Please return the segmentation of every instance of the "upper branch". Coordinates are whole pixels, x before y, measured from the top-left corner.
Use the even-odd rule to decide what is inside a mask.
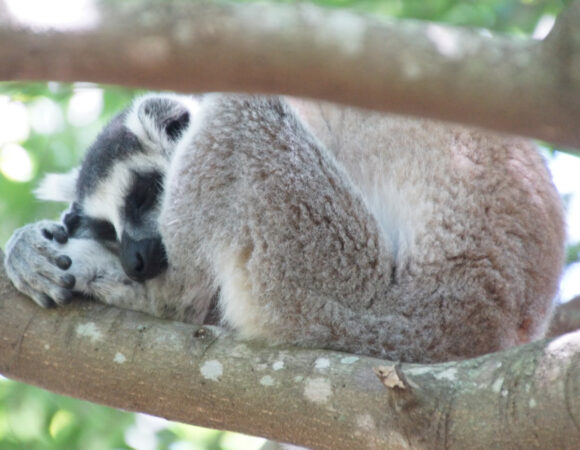
[[[570,15],[574,26],[544,42],[495,36],[479,31],[411,21],[384,21],[343,11],[324,10],[308,4],[272,5],[163,2],[154,4],[146,2],[107,2],[99,7],[99,17],[95,24],[82,30],[35,30],[15,23],[7,11],[0,10],[0,80],[32,80],[87,81],[183,91],[247,91],[311,97],[393,112],[418,115],[478,125],[501,131],[531,136],[556,143],[580,148],[580,128],[576,123],[580,113],[580,80],[563,75],[577,65],[578,55],[580,27],[575,15]]]

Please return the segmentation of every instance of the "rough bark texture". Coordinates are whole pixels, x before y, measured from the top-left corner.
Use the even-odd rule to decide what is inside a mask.
[[[237,5],[196,2],[184,3],[108,2],[98,8],[99,16],[95,25],[82,30],[37,30],[16,24],[6,11],[0,10],[0,80],[29,80],[88,81],[184,91],[247,91],[288,94],[332,100],[375,109],[446,119],[539,138],[559,144],[580,148],[580,128],[576,125],[580,112],[580,51],[579,2],[572,5],[546,42],[496,36],[490,37],[480,31],[409,21],[388,22],[343,11],[324,10],[307,4],[279,5]]]
[[[576,448],[580,438],[580,332],[472,360],[428,366],[402,364],[396,372],[400,379],[392,388],[385,387],[374,374],[373,368],[393,365],[385,361],[335,352],[273,347],[258,343],[242,342],[217,328],[196,326],[164,321],[136,313],[84,301],[63,309],[43,310],[16,292],[0,271],[0,374],[57,392],[128,410],[144,412],[184,422],[247,433],[321,449],[386,448]]]

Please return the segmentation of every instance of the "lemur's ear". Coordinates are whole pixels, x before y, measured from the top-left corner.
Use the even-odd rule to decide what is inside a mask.
[[[190,97],[167,94],[150,94],[136,100],[133,107],[130,111],[127,118],[126,124],[133,133],[142,139],[146,136],[149,140],[174,142],[180,137],[191,121],[191,116],[192,112],[195,108],[195,100]]]
[[[186,110],[168,119],[164,123],[166,135],[172,140],[177,140],[179,137],[189,124],[190,120],[189,112]]]
[[[76,199],[76,184],[79,172],[78,167],[65,174],[49,174],[45,176],[35,191],[34,190],[35,195],[38,199],[45,200],[70,203]]]

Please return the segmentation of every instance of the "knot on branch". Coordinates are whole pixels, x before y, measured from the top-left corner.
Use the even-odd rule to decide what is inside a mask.
[[[401,369],[401,363],[397,363],[393,365],[387,365],[379,366],[372,369],[376,375],[385,387],[389,389],[402,390],[406,390],[411,389],[411,385]]]

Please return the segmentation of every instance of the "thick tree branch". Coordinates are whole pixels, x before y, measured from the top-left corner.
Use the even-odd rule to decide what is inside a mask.
[[[0,278],[0,374],[51,390],[128,410],[141,411],[179,421],[249,433],[317,448],[338,449],[367,448],[572,448],[580,441],[580,333],[569,334],[559,338],[468,361],[428,366],[402,365],[399,371],[404,381],[391,388],[384,387],[372,371],[387,362],[335,352],[270,347],[256,343],[242,342],[219,330],[163,321],[137,313],[86,302],[58,310],[42,310],[13,290],[2,269]]]
[[[0,80],[31,80],[88,81],[184,91],[247,91],[290,94],[337,101],[376,109],[462,122],[534,137],[580,149],[580,128],[576,125],[580,112],[580,37],[579,2],[574,3],[550,38],[543,42],[488,35],[480,31],[409,21],[387,22],[342,11],[323,10],[308,4],[290,5],[241,5],[169,2],[154,3],[136,2],[109,2],[100,6],[97,24],[83,30],[69,31],[39,31],[16,24],[7,12],[0,9]]]

